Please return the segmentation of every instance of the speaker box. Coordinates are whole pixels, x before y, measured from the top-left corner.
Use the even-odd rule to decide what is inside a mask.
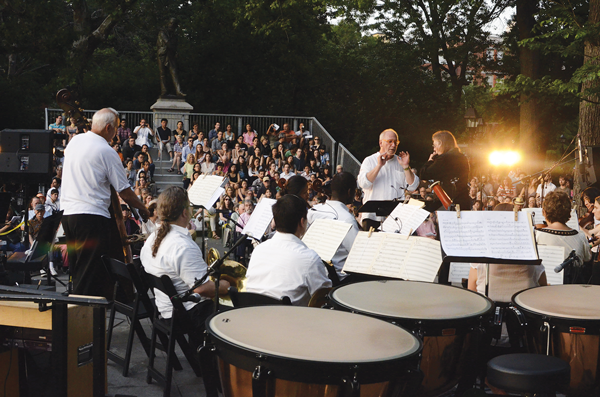
[[[7,182],[22,183],[20,182],[35,183],[39,183],[48,182],[52,175],[53,149],[53,136],[54,134],[52,130],[13,130],[5,129],[0,132],[0,179]]]

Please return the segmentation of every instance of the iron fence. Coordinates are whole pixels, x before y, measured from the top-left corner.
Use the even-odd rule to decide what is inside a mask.
[[[345,170],[357,176],[360,168],[360,163],[342,144],[338,144],[335,140],[319,122],[316,118],[312,117],[257,115],[224,114],[161,112],[143,111],[119,111],[120,118],[127,121],[127,126],[133,130],[143,118],[153,130],[160,125],[160,119],[164,118],[168,119],[168,128],[175,129],[178,121],[183,121],[186,132],[197,122],[200,131],[204,131],[206,136],[218,121],[221,125],[221,130],[225,130],[227,125],[231,125],[232,131],[239,135],[246,131],[246,125],[250,124],[252,128],[260,136],[265,134],[271,124],[278,124],[281,129],[285,123],[289,124],[291,130],[298,131],[300,123],[304,124],[306,129],[315,137],[319,137],[329,153],[334,172],[337,164],[342,164]],[[45,127],[54,122],[56,117],[63,114],[62,109],[53,109],[45,108]],[[90,120],[96,110],[86,110],[83,115]]]
[[[342,166],[344,171],[346,171],[352,174],[357,178],[359,173],[361,164],[356,158],[343,144],[339,143],[338,148],[336,164]]]

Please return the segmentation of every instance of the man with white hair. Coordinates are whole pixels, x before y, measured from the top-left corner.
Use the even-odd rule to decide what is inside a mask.
[[[119,156],[111,147],[110,143],[115,135],[119,124],[118,112],[111,108],[104,108],[94,114],[91,131],[76,135],[70,142],[65,152],[61,199],[61,207],[64,211],[62,222],[67,242],[70,269],[73,280],[73,294],[112,297],[113,283],[100,258],[109,253],[111,237],[111,224],[109,208],[111,204],[111,185],[117,191],[122,199],[131,206],[137,208],[145,221],[149,216],[148,210],[131,189]]]
[[[374,154],[365,158],[361,166],[358,178],[358,185],[364,190],[363,204],[371,200],[390,200],[397,199],[404,200],[406,191],[415,191],[419,184],[419,179],[413,172],[410,166],[410,157],[408,152],[402,151],[395,155],[400,142],[397,133],[392,129],[386,129],[379,135],[379,142],[380,150]],[[375,213],[363,213],[361,218],[363,229],[368,231],[370,227],[377,228],[383,219],[382,217],[377,217]]]

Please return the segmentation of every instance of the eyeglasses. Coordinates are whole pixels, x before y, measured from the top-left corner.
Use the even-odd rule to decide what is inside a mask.
[[[382,140],[382,142],[385,142],[389,144],[396,144],[396,145],[400,143],[400,141],[398,140],[388,139],[390,140]]]

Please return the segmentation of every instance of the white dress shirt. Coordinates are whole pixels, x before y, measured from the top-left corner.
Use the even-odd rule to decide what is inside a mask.
[[[544,192],[543,196],[544,198],[548,195],[547,194],[556,190],[556,186],[551,182],[547,182],[549,183],[545,183],[543,188]],[[536,191],[536,195],[542,196],[542,184],[540,183],[537,188]]]
[[[115,150],[111,148],[106,140],[97,134],[90,131],[86,133],[74,136],[65,150],[60,208],[64,210],[64,215],[85,214],[99,215],[110,219],[109,209],[111,195],[110,188],[111,184],[118,193],[130,187],[120,159]]]
[[[156,238],[156,232],[152,233],[146,241],[140,253],[140,259],[145,270],[149,274],[159,277],[168,274],[178,294],[184,292],[192,287],[196,279],[203,277],[207,270],[207,265],[203,259],[201,250],[191,237],[186,228],[171,224],[171,229],[162,241],[155,257],[152,256],[152,247]],[[172,318],[172,305],[168,296],[160,291],[154,291],[157,309],[163,318]],[[198,303],[184,302],[185,310],[189,310]],[[209,299],[204,297],[202,301]]]
[[[354,215],[351,214],[346,205],[339,201],[328,200],[324,203],[313,206],[308,212],[307,218],[310,226],[317,219],[329,219],[347,223],[352,226],[349,230],[341,244],[332,259],[332,263],[335,268],[340,280],[344,279],[348,275],[342,271],[343,267],[359,230],[359,227]]]
[[[149,146],[147,147],[152,147],[152,144],[149,138],[149,136],[153,135],[151,128],[138,126],[134,131],[134,132],[137,136],[135,143],[141,147],[145,144]]]
[[[278,299],[288,295],[294,305],[307,306],[312,295],[321,288],[330,288],[332,284],[328,277],[325,266],[316,252],[308,247],[297,237],[293,234],[276,232],[272,238],[262,243],[254,249],[248,266],[246,288],[248,292],[257,293],[274,297]]]
[[[405,189],[413,191],[417,189],[420,181],[415,174],[413,184],[408,185],[406,180],[404,168],[399,164],[396,154],[381,168],[374,182],[368,181],[367,174],[377,166],[378,162],[378,157],[382,155],[378,152],[363,159],[358,178],[358,184],[364,191],[363,204],[371,200],[392,200],[396,198],[403,200],[405,197]],[[385,217],[378,217],[373,213],[362,213],[361,220],[370,219],[377,221],[383,221]]]

